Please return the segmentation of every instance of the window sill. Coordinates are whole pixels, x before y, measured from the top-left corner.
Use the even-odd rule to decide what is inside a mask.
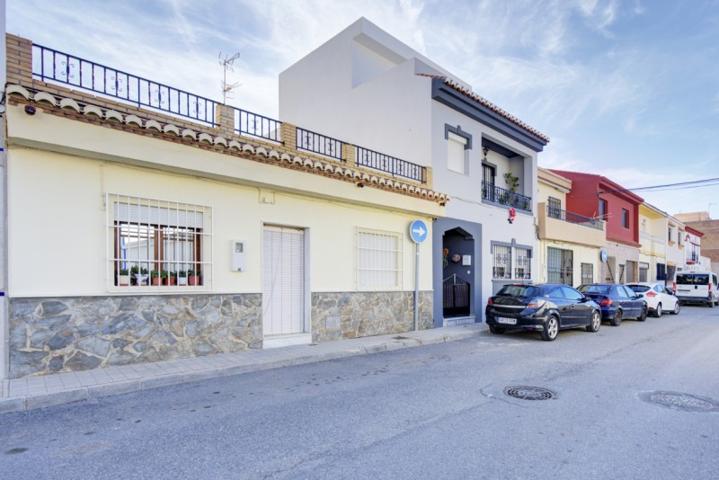
[[[110,286],[107,291],[112,294],[137,295],[167,295],[180,294],[201,293],[206,294],[212,292],[211,286],[204,285],[200,286],[152,286],[130,287]]]

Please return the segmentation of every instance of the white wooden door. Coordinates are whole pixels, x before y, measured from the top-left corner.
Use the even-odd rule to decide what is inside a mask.
[[[304,230],[285,227],[265,226],[263,236],[263,322],[264,336],[297,334],[305,332],[305,261],[304,257],[305,245],[305,235]]]

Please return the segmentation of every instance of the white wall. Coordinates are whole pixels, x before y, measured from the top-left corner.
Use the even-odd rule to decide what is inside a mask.
[[[260,271],[262,224],[267,223],[307,228],[309,233],[311,291],[356,291],[355,260],[355,231],[359,227],[400,233],[403,239],[403,290],[412,290],[414,286],[414,249],[406,234],[408,223],[415,215],[280,192],[275,192],[273,204],[260,203],[258,188],[170,173],[27,148],[13,147],[9,153],[9,295],[15,297],[105,295],[112,292],[106,268],[108,260],[106,226],[105,193],[116,193],[212,207],[214,272],[211,292],[222,293],[261,292]],[[230,271],[230,246],[232,240],[246,240],[247,271],[239,273]],[[432,289],[431,244],[425,243],[421,248],[421,289]],[[427,224],[431,225],[430,218],[424,217]]]
[[[315,51],[300,62],[281,73],[279,80],[280,120],[414,163],[427,166],[431,164],[429,136],[430,126],[431,78],[415,75],[415,61],[411,59],[395,64],[377,54],[371,60],[372,52],[349,35],[336,38],[333,47]]]

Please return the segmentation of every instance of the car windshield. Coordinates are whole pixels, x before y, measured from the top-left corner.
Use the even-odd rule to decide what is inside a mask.
[[[688,273],[686,274],[678,274],[676,278],[676,284],[695,285],[708,285],[709,281],[709,274],[696,274]]]
[[[605,285],[583,285],[579,287],[579,291],[585,294],[595,294],[608,295],[610,291],[611,286]]]
[[[646,292],[651,289],[650,288],[649,286],[643,285],[628,285],[629,289],[630,287],[634,292],[638,293],[642,293]]]
[[[536,286],[522,285],[506,285],[498,292],[497,296],[520,297],[535,297],[539,295],[539,290]]]

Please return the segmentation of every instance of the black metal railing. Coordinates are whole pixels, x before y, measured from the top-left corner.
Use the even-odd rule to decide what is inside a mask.
[[[596,218],[588,217],[548,205],[546,206],[547,216],[570,223],[581,225],[601,230],[603,230],[603,220]]]
[[[334,158],[339,160],[343,160],[343,142],[334,138],[327,136],[298,127],[296,129],[296,144],[298,149]]]
[[[426,180],[426,167],[358,146],[356,146],[356,164],[391,174],[393,176],[398,176],[418,181],[424,183]]]
[[[281,122],[271,118],[234,107],[234,113],[235,119],[234,123],[236,132],[242,135],[248,135],[276,142],[281,142]]]
[[[33,43],[32,68],[33,76],[43,81],[49,80],[91,91],[142,107],[146,107],[215,126],[216,101],[175,88],[94,62]]]
[[[531,212],[532,206],[532,198],[497,186],[496,186],[490,182],[482,182],[482,197],[483,199],[491,202],[513,207],[522,210]]]

